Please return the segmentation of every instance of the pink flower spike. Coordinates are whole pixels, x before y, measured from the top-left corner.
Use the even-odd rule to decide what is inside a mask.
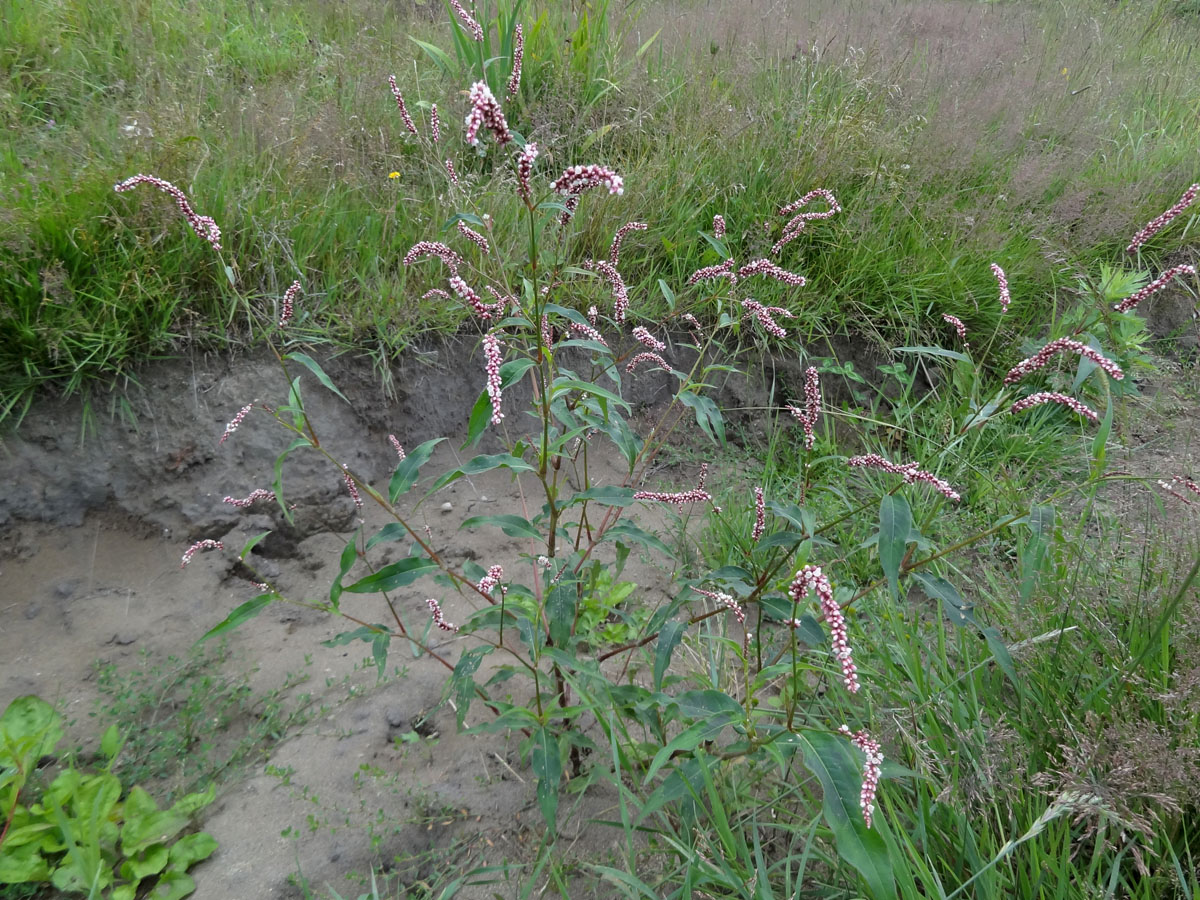
[[[539,154],[538,145],[534,142],[528,142],[520,153],[517,160],[518,190],[519,196],[527,202],[531,201],[531,193],[530,180],[534,161]]]
[[[511,74],[507,84],[507,99],[511,100],[518,93],[522,69],[524,41],[522,24],[518,23],[515,27],[513,37],[513,57]]]
[[[765,529],[765,502],[763,488],[759,486],[754,487],[756,517],[755,524],[752,530],[752,541],[756,543],[761,537]]]
[[[554,342],[553,337],[553,333],[548,315],[542,315],[540,323],[540,335],[542,346],[546,348],[552,348]]]
[[[660,352],[666,349],[665,343],[653,337],[647,329],[643,326],[637,326],[631,331],[636,340],[653,351]]]
[[[719,278],[729,278],[732,284],[736,285],[738,278],[733,270],[736,263],[731,259],[719,264],[701,268],[693,272],[686,283],[687,286],[692,286],[701,281]]]
[[[753,299],[747,298],[740,302],[746,312],[746,317],[753,316],[764,330],[778,338],[783,338],[787,337],[787,331],[774,320],[773,314],[784,315],[792,318],[791,312],[775,307],[765,307]]]
[[[464,9],[459,0],[450,0],[450,5],[458,16],[463,28],[471,35],[474,41],[481,42],[484,40],[484,33],[480,24]]]
[[[171,183],[163,179],[140,173],[113,186],[116,192],[126,192],[140,184],[149,184],[172,196],[177,206],[197,236],[210,243],[214,251],[221,251],[220,239],[221,232],[214,219],[208,216],[202,216],[196,213],[184,192]]]
[[[844,686],[851,693],[857,693],[860,687],[848,640],[845,618],[840,605],[836,602],[830,582],[819,566],[805,565],[795,573],[789,592],[796,606],[811,593],[816,594],[821,612],[830,629],[832,652],[841,665]]]
[[[586,338],[601,344],[607,347],[607,343],[599,332],[593,326],[575,322],[570,322],[570,330],[579,332]]]
[[[1177,492],[1174,488],[1179,488],[1200,496],[1200,486],[1194,481],[1183,476],[1177,475],[1172,477],[1170,481],[1161,480],[1157,481],[1159,486],[1186,505],[1192,505],[1194,501]]]
[[[299,294],[301,289],[301,284],[297,279],[286,291],[282,299],[282,309],[279,322],[279,327],[283,328],[288,325],[293,316],[294,308],[294,301]]]
[[[610,249],[609,263],[614,266],[618,265],[621,245],[625,235],[631,231],[637,230],[639,231],[648,229],[648,224],[637,222],[629,222],[624,225],[615,233]]]
[[[656,353],[650,352],[645,352],[635,355],[626,366],[626,373],[632,373],[641,363],[649,361],[654,363],[656,367],[668,372],[672,371],[670,366],[661,356]]]
[[[1003,383],[1009,385],[1019,381],[1027,375],[1044,367],[1053,356],[1065,351],[1071,351],[1092,361],[1115,380],[1123,380],[1123,373],[1119,366],[1090,347],[1070,338],[1061,338],[1050,342],[1034,355],[1022,361],[1007,373]]]
[[[726,233],[726,224],[722,215],[718,214],[714,215],[712,224],[714,235],[717,239],[723,239]]]
[[[1187,208],[1200,194],[1200,182],[1191,185],[1176,204],[1147,224],[1142,230],[1137,233],[1127,247],[1126,252],[1134,252]]]
[[[876,453],[848,458],[846,462],[849,467],[876,468],[894,474],[902,475],[906,483],[923,482],[929,484],[944,496],[954,502],[961,502],[961,495],[945,481],[925,470],[921,470],[915,461],[903,465],[892,463]]]
[[[852,734],[846,725],[839,727],[839,732],[849,737],[852,743],[864,753],[866,758],[863,770],[860,803],[866,826],[870,828],[873,820],[874,804],[881,775],[881,767],[884,758],[879,744],[864,729]]]
[[[451,295],[443,289],[434,288],[429,290],[419,298],[424,300],[436,297],[442,299],[448,300],[451,299]]]
[[[746,620],[746,614],[744,608],[729,594],[717,591],[711,591],[695,587],[691,587],[693,591],[711,600],[719,606],[723,607],[731,611],[740,624],[744,624]]]
[[[189,547],[182,556],[181,568],[186,567],[196,553],[202,550],[225,550],[224,544],[220,540],[205,539],[196,542]]]
[[[671,504],[680,509],[687,504],[697,502],[712,502],[712,495],[704,489],[704,478],[708,467],[704,465],[697,487],[686,491],[676,492],[636,491],[633,499],[638,500]]]
[[[490,254],[490,248],[487,239],[481,234],[477,232],[468,226],[460,219],[456,224],[458,232],[463,236],[478,246],[484,255]]]
[[[793,214],[813,200],[819,198],[825,200],[829,207],[825,212],[805,213],[806,218],[810,220],[830,218],[837,213],[841,212],[842,208],[830,190],[817,188],[811,191],[799,199],[779,209],[778,214],[782,216]]]
[[[821,398],[819,384],[819,373],[815,366],[811,366],[806,370],[805,381],[805,409],[801,410],[790,404],[786,407],[792,415],[803,427],[805,434],[805,450],[812,450],[815,443],[815,427],[819,416],[821,405]]]
[[[551,189],[559,194],[570,195],[578,195],[596,186],[606,186],[611,194],[623,194],[623,179],[614,171],[608,167],[596,165],[575,165],[566,169],[562,175],[551,184]]]
[[[999,265],[992,263],[990,267],[997,280],[999,287],[999,300],[1002,313],[1006,312],[1011,302],[1011,298],[1008,281],[1004,272]]]
[[[795,287],[804,287],[807,280],[801,275],[783,269],[766,258],[753,261],[741,267],[737,272],[738,279],[743,279],[755,274],[761,274]]]
[[[1173,267],[1167,270],[1157,279],[1114,306],[1114,310],[1120,312],[1126,312],[1134,308],[1144,300],[1160,290],[1175,277],[1182,274],[1190,274],[1195,275],[1197,271],[1194,266],[1185,264]]]
[[[595,326],[598,320],[599,313],[597,306],[593,305],[589,307],[587,314],[587,319],[592,326]]]
[[[357,509],[361,511],[364,505],[356,485],[346,465],[343,465],[343,479],[347,489]]]
[[[455,187],[459,186],[459,180],[454,166],[452,160],[446,159],[444,162],[444,166],[450,181]]]
[[[256,502],[260,500],[274,501],[277,498],[275,492],[263,489],[256,489],[250,493],[247,497],[239,499],[231,496],[227,496],[223,498],[223,502],[241,508],[248,508]]]
[[[444,616],[439,603],[436,599],[430,598],[425,601],[431,614],[434,623],[439,629],[449,632],[454,632],[459,631],[457,627],[445,620]]]
[[[582,263],[582,267],[589,270],[598,272],[609,282],[614,298],[614,319],[619,324],[624,323],[629,303],[627,288],[615,266],[605,260],[590,260]]]
[[[438,111],[437,104],[432,103],[430,113],[430,129],[432,141],[436,143],[440,142],[440,119]]]
[[[967,340],[967,330],[965,324],[958,318],[949,314],[943,314],[943,320],[954,327],[965,348],[969,348],[969,344]]]
[[[466,142],[474,146],[478,144],[478,132],[481,127],[486,127],[493,135],[501,146],[505,145],[513,139],[500,105],[485,81],[477,81],[471,87],[469,93],[471,110],[464,121],[467,129]]]
[[[463,259],[454,251],[442,242],[420,241],[411,248],[403,259],[403,264],[408,267],[417,260],[426,256],[434,256],[440,258],[447,266],[453,274],[457,274],[459,267],[464,265]]]
[[[242,407],[232,420],[228,423],[222,436],[218,442],[218,446],[224,443],[239,427],[249,411],[253,408],[254,404],[252,403]]]
[[[403,461],[406,457],[406,454],[400,442],[394,434],[389,434],[388,437],[389,441],[398,455],[399,461]]]
[[[1056,403],[1067,407],[1095,423],[1099,421],[1098,414],[1081,402],[1065,394],[1054,392],[1039,392],[1017,401],[1010,407],[1010,412],[1015,414],[1045,403]]]
[[[507,590],[500,584],[503,577],[503,568],[499,565],[493,565],[487,572],[477,585],[477,591],[481,594],[490,597],[491,593],[499,586],[502,593],[507,593]]]
[[[449,284],[457,295],[468,303],[476,314],[485,321],[489,321],[493,317],[494,305],[485,304],[480,296],[458,275],[454,273],[449,280]],[[503,304],[500,304],[500,311],[503,311]]]
[[[396,102],[399,111],[406,127],[415,136],[418,132],[406,106],[404,99],[398,87],[396,79],[394,75],[389,75],[388,81]]]
[[[502,344],[494,333],[489,333],[483,339],[483,347],[485,359],[486,389],[492,404],[493,410],[490,423],[498,426],[504,417],[501,407],[502,396],[501,391],[501,379],[500,370],[502,362]]]

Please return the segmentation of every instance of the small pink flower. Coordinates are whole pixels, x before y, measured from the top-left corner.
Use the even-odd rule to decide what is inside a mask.
[[[501,379],[500,370],[502,362],[502,344],[494,333],[489,333],[483,339],[483,347],[485,359],[486,389],[492,404],[493,410],[491,421],[492,425],[499,425],[504,417],[501,407],[502,396],[501,391]]]
[[[444,166],[451,183],[455,186],[459,186],[459,180],[452,160],[446,159],[444,162]]]
[[[406,457],[406,454],[400,442],[394,434],[389,434],[388,437],[389,441],[398,455],[399,461],[403,461]]]
[[[487,572],[477,585],[478,592],[486,596],[490,596],[497,587],[501,588],[502,593],[507,593],[506,589],[500,584],[503,577],[503,568],[499,565],[493,565]]]
[[[923,482],[929,484],[949,500],[959,502],[962,496],[947,483],[926,470],[921,470],[915,461],[903,465],[890,462],[878,454],[868,454],[849,458],[846,462],[849,467],[877,468],[890,473],[902,475],[906,483]]]
[[[633,357],[626,366],[626,373],[632,373],[642,362],[653,362],[657,368],[670,372],[672,367],[657,353],[649,352],[643,352]]]
[[[691,587],[693,591],[711,600],[719,606],[723,607],[731,611],[740,624],[744,624],[746,620],[746,614],[744,608],[729,594],[717,591],[711,591],[695,587]]]
[[[408,266],[424,256],[434,256],[440,258],[454,274],[457,274],[459,267],[464,265],[463,259],[454,251],[442,242],[420,241],[411,248],[403,259],[403,265]]]
[[[772,248],[771,255],[778,255],[783,247],[795,239],[803,230],[807,221],[828,219],[842,210],[833,194],[825,189],[815,189],[794,202],[783,207],[778,211],[781,216],[797,213],[784,227],[782,237]],[[830,208],[823,212],[796,213],[811,201],[819,198],[825,200]]]
[[[279,327],[282,328],[286,327],[292,318],[294,310],[294,301],[299,294],[301,289],[301,283],[297,280],[288,288],[283,297],[282,302],[282,309],[279,322]]]
[[[440,142],[440,119],[438,111],[437,104],[432,103],[430,113],[430,128],[432,141],[436,143]]]
[[[805,409],[801,410],[797,407],[789,404],[787,408],[792,415],[803,427],[805,434],[805,450],[812,450],[815,443],[815,427],[820,413],[821,399],[819,384],[819,373],[816,367],[811,366],[806,370],[805,383]]]
[[[239,499],[231,496],[227,496],[223,498],[223,502],[241,508],[248,508],[256,502],[260,500],[274,501],[277,498],[275,492],[263,489],[256,489],[250,493],[247,497]]]
[[[873,819],[874,805],[881,773],[883,758],[880,745],[864,729],[852,734],[848,726],[842,725],[838,731],[850,738],[852,743],[864,753],[866,758],[863,771],[860,804],[866,826],[870,829]]]
[[[452,296],[444,290],[437,288],[432,288],[426,292],[420,298],[424,300],[436,297],[441,299],[450,300]]]
[[[457,229],[460,234],[478,246],[484,255],[490,254],[490,248],[487,239],[481,234],[477,232],[468,226],[460,219],[456,224]]]
[[[736,284],[738,279],[734,269],[736,263],[731,259],[719,264],[700,268],[691,274],[686,284],[691,286],[701,281],[722,278],[729,278],[732,284]]]
[[[1100,421],[1097,413],[1079,401],[1065,394],[1054,392],[1039,392],[1017,401],[1010,408],[1010,413],[1016,413],[1024,411],[1039,405],[1052,402],[1063,405],[1094,422]]]
[[[675,492],[636,491],[633,499],[651,502],[659,502],[673,505],[680,509],[685,505],[696,502],[712,502],[712,495],[704,489],[704,482],[707,472],[707,465],[703,465],[700,478],[696,487],[687,491]]]
[[[469,100],[471,104],[471,110],[465,120],[467,130],[466,141],[473,146],[478,145],[478,132],[481,126],[490,130],[500,145],[505,145],[513,139],[499,103],[485,81],[477,81],[470,87]]]
[[[756,519],[752,532],[752,541],[756,543],[761,537],[765,529],[765,502],[763,488],[759,486],[754,487]]]
[[[615,233],[610,249],[609,263],[614,266],[618,265],[619,261],[619,255],[622,242],[626,234],[637,229],[639,231],[648,229],[648,224],[637,222],[629,222],[624,225]]]
[[[515,27],[513,37],[513,48],[512,69],[507,85],[507,98],[511,100],[516,96],[519,87],[522,69],[524,41],[522,24],[518,23]]]
[[[1114,306],[1114,311],[1125,312],[1135,307],[1144,300],[1164,287],[1170,280],[1181,274],[1190,274],[1195,275],[1197,270],[1194,266],[1185,264],[1173,267],[1165,271],[1160,277],[1132,295]]]
[[[605,346],[608,346],[601,334],[593,326],[577,322],[570,322],[570,330],[579,332],[586,338],[597,342]]]
[[[551,348],[554,342],[553,337],[553,333],[548,315],[542,315],[540,323],[540,337],[543,348]]]
[[[685,313],[681,318],[684,323],[688,325],[693,332],[693,336],[699,344],[703,336],[701,327],[699,322],[693,314],[689,313]]]
[[[356,485],[346,465],[343,465],[343,479],[347,489],[357,509],[361,511],[364,505]]]
[[[718,240],[724,237],[726,233],[726,224],[722,215],[718,214],[713,216],[713,229],[714,235]]]
[[[181,568],[186,567],[197,552],[203,550],[225,550],[224,544],[218,540],[205,539],[196,542],[189,547],[182,556]]]
[[[396,79],[394,75],[389,75],[388,82],[395,99],[397,106],[406,127],[414,135],[419,134],[406,106],[404,99],[398,87]]]
[[[794,317],[788,310],[776,307],[766,307],[752,299],[748,298],[741,301],[741,304],[746,311],[746,317],[753,316],[768,333],[778,338],[783,338],[787,337],[787,331],[774,320],[773,315],[781,315],[789,318]]]
[[[755,274],[761,274],[795,287],[804,287],[807,280],[801,275],[783,269],[766,258],[753,261],[741,267],[737,272],[738,279],[743,279]]]
[[[614,171],[608,167],[596,165],[575,165],[566,169],[562,175],[551,184],[551,189],[560,194],[577,196],[596,186],[606,186],[611,194],[623,194],[623,179]]]
[[[594,327],[597,323],[599,314],[597,306],[593,305],[588,307],[587,318],[590,324]]]
[[[665,343],[653,337],[645,327],[639,325],[634,328],[632,332],[635,339],[642,344],[652,350],[660,352],[666,349]]]
[[[481,42],[484,40],[484,33],[480,24],[466,11],[458,0],[450,0],[450,4],[461,22],[464,29],[471,34],[474,41]]]
[[[485,304],[480,296],[458,275],[454,273],[449,280],[449,284],[457,295],[468,303],[479,317],[485,321],[489,321],[493,317],[494,305]],[[503,303],[499,310],[503,311]]]
[[[999,265],[993,263],[990,267],[997,280],[999,287],[999,300],[1002,313],[1006,312],[1010,304],[1011,298],[1008,281],[1004,272]]]
[[[830,582],[819,566],[805,565],[795,573],[789,592],[796,606],[811,593],[816,593],[823,618],[830,625],[832,652],[841,665],[844,686],[851,693],[857,693],[860,687],[851,649],[848,642],[845,618],[841,607],[835,600]]]
[[[531,193],[530,180],[534,161],[539,154],[538,145],[534,142],[528,142],[520,153],[517,160],[518,190],[519,196],[528,202],[531,200]]]
[[[1007,373],[1003,383],[1009,385],[1019,381],[1027,375],[1044,367],[1053,356],[1065,351],[1074,352],[1092,361],[1115,380],[1123,380],[1123,373],[1119,366],[1090,347],[1078,341],[1068,338],[1060,338],[1045,345],[1037,354],[1022,361]]]
[[[619,324],[624,323],[629,303],[627,288],[617,269],[609,262],[602,260],[590,260],[582,263],[582,267],[589,270],[598,272],[609,282],[614,298],[614,319]]]
[[[425,601],[431,614],[434,623],[439,629],[449,632],[456,632],[459,628],[445,620],[444,616],[439,603],[436,599],[430,598]]]
[[[224,443],[239,427],[249,411],[253,408],[254,404],[252,403],[242,407],[232,420],[228,423],[222,436],[218,442],[218,446]]]
[[[1200,182],[1191,185],[1176,204],[1150,222],[1134,236],[1126,251],[1132,253],[1180,214],[1200,195]]]
[[[969,344],[967,341],[967,330],[965,324],[958,318],[949,314],[943,314],[943,320],[954,327],[965,348],[969,348]]]
[[[170,195],[175,199],[177,206],[197,236],[206,241],[217,251],[221,250],[220,239],[222,233],[212,217],[197,215],[184,192],[171,183],[163,179],[139,173],[114,186],[115,192],[125,192],[140,184],[149,184]]]

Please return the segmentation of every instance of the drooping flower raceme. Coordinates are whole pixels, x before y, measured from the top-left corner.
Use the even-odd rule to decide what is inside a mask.
[[[494,565],[489,568],[487,572],[477,585],[477,589],[479,593],[490,597],[491,593],[498,587],[501,587],[502,592],[507,593],[500,583],[503,577],[503,570],[501,565]]]
[[[1094,422],[1100,421],[1097,413],[1081,402],[1067,395],[1056,392],[1039,392],[1017,401],[1010,408],[1010,413],[1018,413],[1046,403],[1056,403],[1067,407]]]
[[[440,142],[440,119],[438,111],[437,104],[432,103],[430,113],[430,130],[432,141],[436,143]]]
[[[755,274],[761,274],[795,287],[803,287],[806,283],[804,276],[783,269],[766,258],[753,261],[742,266],[737,272],[737,278],[743,279]]]
[[[248,508],[256,502],[260,500],[274,501],[277,498],[275,492],[264,489],[256,489],[244,498],[236,498],[232,496],[228,496],[224,497],[222,502],[228,504],[241,508]]]
[[[672,367],[658,354],[653,352],[644,352],[638,354],[631,359],[626,367],[626,373],[632,373],[642,362],[653,362],[657,368],[670,372]]]
[[[570,324],[570,330],[578,332],[587,339],[592,340],[605,346],[608,346],[606,341],[596,328],[591,325],[572,321]]]
[[[736,263],[731,259],[719,264],[700,268],[692,273],[686,284],[691,286],[701,281],[722,278],[729,278],[732,285],[736,285],[738,279],[734,269]]]
[[[782,236],[771,249],[772,255],[778,255],[782,249],[802,232],[807,221],[827,219],[840,212],[842,208],[832,193],[825,189],[815,189],[794,202],[783,207],[778,211],[781,216],[797,213],[784,227]],[[829,208],[822,212],[796,212],[818,197],[825,200]]]
[[[181,568],[186,567],[196,553],[202,550],[224,550],[225,546],[220,540],[204,539],[196,542],[189,547],[182,556]]]
[[[711,591],[695,587],[691,587],[693,591],[710,599],[718,605],[731,611],[740,624],[744,624],[746,620],[746,614],[744,608],[729,594],[717,591]]]
[[[718,214],[713,216],[713,228],[714,236],[719,239],[723,238],[726,233],[726,224],[722,215]]]
[[[282,308],[279,323],[280,328],[286,327],[289,323],[293,316],[295,299],[299,295],[301,288],[301,283],[297,280],[286,290],[281,303]]]
[[[992,263],[990,268],[997,280],[999,287],[999,300],[1002,313],[1006,312],[1011,301],[1009,286],[1006,276],[1002,268],[998,264]]]
[[[1120,312],[1126,312],[1134,308],[1144,300],[1160,290],[1175,277],[1182,274],[1190,274],[1195,275],[1197,271],[1195,266],[1184,264],[1175,266],[1167,270],[1163,274],[1140,290],[1116,304],[1114,310]]]
[[[766,307],[752,299],[748,298],[741,301],[741,304],[746,311],[745,317],[753,316],[768,333],[779,338],[787,337],[787,331],[774,320],[773,316],[778,315],[790,318],[794,317],[790,311],[777,307]]]
[[[446,159],[444,162],[444,167],[453,186],[459,186],[459,180],[452,160]]]
[[[619,257],[621,245],[624,238],[630,231],[639,230],[637,231],[645,230],[649,227],[646,223],[634,222],[629,222],[624,225],[615,233],[610,249],[609,263],[614,266],[619,265]]]
[[[419,133],[407,108],[401,92],[398,87],[395,75],[389,75],[388,81],[399,111],[406,127],[409,131],[415,135]]]
[[[464,264],[464,260],[454,251],[443,243],[430,241],[420,241],[411,248],[403,259],[403,264],[408,267],[417,260],[426,256],[434,256],[440,258],[455,275]]]
[[[493,408],[491,419],[492,425],[499,425],[504,417],[501,407],[501,379],[500,370],[502,362],[502,345],[495,333],[488,333],[483,339],[483,348],[485,357],[486,389]]]
[[[851,693],[856,693],[860,687],[851,649],[848,642],[845,618],[840,605],[836,602],[830,582],[819,566],[805,564],[795,574],[788,592],[796,606],[811,593],[816,594],[822,616],[830,628],[832,653],[840,664],[844,686]]]
[[[221,248],[220,241],[221,231],[212,217],[199,215],[193,208],[184,192],[171,183],[163,179],[139,173],[114,186],[116,192],[126,192],[140,184],[149,184],[170,195],[174,198],[179,209],[197,236],[206,241],[218,252]]]
[[[530,180],[534,161],[539,154],[538,145],[534,142],[528,142],[517,157],[518,190],[519,196],[527,202],[531,201],[531,193]]]
[[[633,329],[632,334],[637,341],[647,347],[651,350],[660,352],[666,349],[665,343],[653,337],[645,327],[639,325]]]
[[[343,464],[343,480],[348,491],[356,507],[360,512],[363,508],[364,504],[354,480],[349,471],[347,466]]]
[[[614,320],[619,324],[624,323],[630,300],[625,283],[616,268],[609,262],[602,260],[589,260],[582,263],[582,267],[589,270],[599,272],[609,283],[614,299]]]
[[[249,411],[253,408],[254,404],[252,403],[242,407],[232,420],[228,423],[222,436],[218,442],[218,446],[222,444],[239,428]]]
[[[440,604],[435,598],[430,598],[425,601],[431,614],[434,623],[439,629],[449,632],[456,632],[458,627],[445,620]]]
[[[1158,480],[1158,485],[1166,491],[1187,505],[1192,505],[1194,501],[1176,491],[1176,487],[1200,496],[1200,486],[1193,480],[1180,475],[1175,475],[1169,481],[1163,480]]]
[[[969,343],[967,340],[967,330],[965,324],[958,317],[948,314],[942,314],[943,320],[954,327],[965,348],[969,348]]]
[[[765,505],[764,492],[761,486],[754,487],[755,501],[755,509],[756,515],[755,522],[752,532],[752,541],[757,542],[761,537],[765,529]]]
[[[849,458],[846,462],[849,467],[876,468],[890,473],[902,475],[906,483],[923,482],[929,484],[948,499],[958,503],[962,496],[946,482],[929,472],[921,469],[916,461],[905,464],[894,464],[878,454],[868,454]]]
[[[511,74],[507,84],[507,98],[511,100],[516,96],[519,87],[522,69],[524,41],[522,24],[518,23],[515,27],[513,35],[513,57]]]
[[[484,33],[481,25],[464,9],[459,0],[450,0],[451,6],[458,17],[465,31],[469,33],[474,41],[481,42],[484,40]]]
[[[466,130],[466,142],[474,146],[478,144],[478,132],[481,127],[486,127],[502,147],[512,140],[512,136],[500,105],[485,81],[478,81],[471,86],[468,97],[472,107],[465,120]]]
[[[1022,361],[1012,368],[1006,376],[1003,383],[1009,385],[1019,381],[1027,375],[1044,367],[1051,358],[1060,353],[1067,351],[1073,352],[1092,361],[1115,380],[1122,380],[1123,373],[1119,366],[1092,348],[1076,340],[1069,338],[1060,338],[1047,344],[1033,356]]]
[[[394,434],[389,434],[388,437],[389,441],[398,455],[399,461],[403,461],[406,457],[406,454],[400,442]]]
[[[623,178],[608,167],[596,165],[575,165],[566,169],[560,177],[551,183],[551,189],[560,194],[577,196],[590,189],[597,186],[607,187],[610,194],[623,194]]]
[[[1126,251],[1131,253],[1135,251],[1168,224],[1188,207],[1200,194],[1200,182],[1191,185],[1176,204],[1150,222],[1134,236]]]
[[[786,408],[801,425],[805,434],[805,450],[812,450],[815,443],[815,427],[817,423],[821,406],[821,399],[819,381],[819,372],[815,366],[811,366],[806,370],[805,379],[805,408],[802,410],[790,403]]]
[[[884,758],[879,744],[864,729],[852,734],[848,726],[842,725],[838,731],[850,738],[852,743],[862,751],[866,756],[862,776],[862,786],[860,794],[860,804],[866,826],[870,828],[873,820],[874,804],[880,778],[882,763]]]
[[[487,239],[481,234],[468,226],[460,219],[456,224],[456,228],[460,234],[478,246],[484,255],[490,254],[490,248]]]

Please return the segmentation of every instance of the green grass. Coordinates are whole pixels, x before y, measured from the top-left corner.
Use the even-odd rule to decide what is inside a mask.
[[[803,341],[832,332],[887,336],[891,344],[942,331],[941,313],[957,314],[973,328],[995,324],[990,261],[1001,262],[1013,283],[1016,306],[1009,333],[1042,321],[1075,265],[1109,257],[1135,227],[1165,207],[1194,176],[1194,127],[1200,76],[1188,56],[1197,24],[1164,4],[1109,5],[1079,1],[1063,6],[990,5],[987,23],[1012,23],[1012,44],[996,69],[944,58],[931,42],[905,53],[897,40],[856,49],[846,37],[802,52],[807,26],[840,11],[848,30],[879,34],[880,8],[865,2],[829,8],[814,2],[777,27],[741,34],[738,20],[697,6],[680,31],[655,3],[597,12],[582,26],[563,4],[530,4],[524,90],[509,112],[517,128],[550,150],[549,168],[592,159],[615,165],[627,178],[626,197],[593,219],[570,252],[576,258],[599,255],[623,220],[643,219],[652,229],[631,243],[623,266],[641,316],[662,313],[656,279],[678,285],[712,254],[697,236],[720,211],[737,231],[753,231],[777,208],[815,185],[833,189],[848,212],[831,222],[815,224],[783,257],[811,279],[795,330]],[[459,145],[460,82],[440,71],[405,35],[450,48],[446,22],[408,18],[398,5],[361,0],[335,7],[313,2],[205,4],[4,0],[0,13],[8,37],[0,51],[0,184],[7,196],[0,224],[0,414],[18,414],[39,385],[70,393],[135,372],[137,363],[190,346],[253,341],[293,278],[306,286],[298,329],[307,340],[354,346],[381,358],[429,335],[456,330],[462,312],[418,297],[428,286],[423,276],[411,284],[398,260],[415,240],[434,236],[458,206],[403,129],[383,79],[395,71],[423,129],[428,101],[439,101],[448,137],[442,145],[477,192],[510,195],[510,175],[478,165]],[[151,189],[115,196],[111,184],[140,170],[172,180],[223,227],[225,250],[220,259],[190,233],[165,198]],[[231,299],[224,264],[231,265],[247,302]],[[516,218],[515,202],[496,215],[498,235]]]

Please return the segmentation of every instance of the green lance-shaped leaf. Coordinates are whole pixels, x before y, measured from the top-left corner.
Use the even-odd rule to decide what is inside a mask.
[[[433,560],[426,557],[416,556],[403,559],[384,567],[377,572],[344,587],[344,592],[357,593],[374,593],[388,591],[414,583],[420,578],[439,570],[438,566]]]
[[[878,547],[880,561],[889,584],[889,588],[893,599],[899,598],[899,574],[906,550],[909,535],[912,528],[912,512],[906,500],[898,494],[887,494],[882,497],[880,505],[880,517]]]
[[[552,838],[556,835],[559,782],[561,778],[561,759],[557,737],[549,729],[543,726],[535,731],[532,737],[532,769],[537,780],[536,792],[539,806]]]
[[[404,460],[399,463],[391,479],[389,487],[389,500],[393,503],[413,486],[418,478],[420,468],[428,461],[437,445],[446,438],[437,438],[425,442],[409,452]]]
[[[497,468],[507,468],[514,472],[529,471],[534,471],[535,467],[521,459],[508,453],[476,456],[461,467],[450,471],[441,476],[433,485],[427,495],[435,492],[461,477],[476,475]]]
[[[237,628],[254,618],[278,596],[273,592],[268,592],[259,595],[235,608],[223,621],[204,634],[197,642],[197,646],[212,638],[233,630]]]
[[[299,352],[293,352],[284,356],[283,359],[298,362],[314,374],[322,385],[346,402],[350,402],[334,384],[318,363],[306,354]]]
[[[661,690],[662,681],[670,662],[674,649],[679,643],[686,629],[686,623],[677,620],[673,620],[666,623],[661,629],[657,641],[653,677],[654,690]]]
[[[524,538],[529,538],[537,540],[544,540],[543,536],[533,524],[523,517],[513,514],[504,514],[500,515],[478,516],[469,518],[460,524],[460,529],[474,528],[485,525],[497,526],[503,533],[511,537]]]
[[[550,592],[546,601],[546,608],[550,637],[556,647],[566,647],[569,643],[576,612],[577,583],[558,584]]]

